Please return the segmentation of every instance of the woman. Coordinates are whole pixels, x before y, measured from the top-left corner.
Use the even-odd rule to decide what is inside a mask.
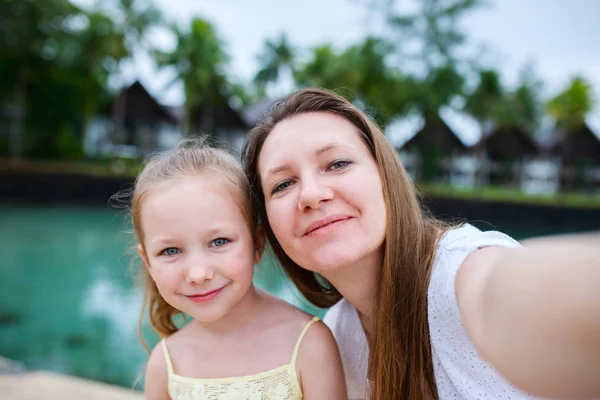
[[[543,396],[587,398],[600,397],[600,270],[597,262],[600,252],[584,241],[562,239],[550,244],[540,243],[526,249],[507,236],[497,232],[482,232],[471,226],[449,226],[428,216],[421,208],[414,189],[392,146],[373,122],[346,99],[324,89],[304,89],[281,101],[249,134],[242,157],[271,248],[293,282],[308,300],[319,307],[331,307],[325,320],[334,333],[342,354],[350,398],[395,399],[527,399],[525,391]]]

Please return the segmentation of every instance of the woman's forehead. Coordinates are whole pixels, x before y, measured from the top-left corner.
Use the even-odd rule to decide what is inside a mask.
[[[317,113],[307,113],[298,115],[285,120],[276,125],[264,142],[259,159],[259,167],[262,171],[267,165],[280,163],[284,159],[291,157],[295,158],[315,155],[319,155],[329,150],[344,147],[355,147],[364,146],[357,129],[354,125],[342,117],[331,113],[321,112]]]

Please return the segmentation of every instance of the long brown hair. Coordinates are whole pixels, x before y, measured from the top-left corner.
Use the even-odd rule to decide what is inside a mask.
[[[377,294],[377,303],[369,346],[370,351],[368,373],[372,385],[369,391],[371,400],[405,399],[412,400],[437,399],[437,390],[434,378],[427,309],[427,298],[430,273],[439,236],[447,226],[431,217],[422,209],[416,192],[395,150],[375,123],[365,114],[346,99],[328,90],[317,88],[309,88],[298,91],[274,106],[271,111],[249,134],[242,153],[242,161],[252,189],[256,211],[262,221],[271,247],[289,277],[308,300],[319,307],[330,307],[341,298],[340,293],[322,277],[299,266],[287,256],[275,237],[267,217],[258,167],[258,161],[264,141],[278,123],[295,115],[310,112],[327,112],[343,117],[355,126],[377,163],[387,211],[384,256],[379,275]]]
[[[251,204],[251,194],[247,178],[240,164],[235,157],[223,150],[209,147],[205,145],[203,139],[186,139],[180,143],[177,148],[152,156],[146,162],[142,171],[136,179],[131,197],[131,219],[137,240],[144,248],[144,233],[142,228],[141,217],[144,199],[148,196],[152,188],[163,182],[187,176],[193,176],[209,172],[221,176],[228,185],[232,195],[245,218],[249,229],[254,233],[255,219]],[[181,311],[171,306],[160,294],[156,284],[145,267],[140,267],[138,278],[145,291],[143,304],[138,326],[139,335],[143,345],[148,349],[141,333],[142,319],[147,309],[150,324],[160,337],[168,336],[176,332],[180,328],[176,316],[183,316]]]

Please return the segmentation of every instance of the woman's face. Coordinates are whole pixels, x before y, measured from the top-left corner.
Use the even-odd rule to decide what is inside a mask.
[[[381,263],[386,221],[386,211],[381,182],[376,162],[360,136],[356,127],[341,116],[324,112],[313,112],[296,115],[277,124],[264,143],[259,157],[258,166],[268,219],[276,238],[288,256],[303,268],[320,273],[327,278],[334,270],[353,265]]]

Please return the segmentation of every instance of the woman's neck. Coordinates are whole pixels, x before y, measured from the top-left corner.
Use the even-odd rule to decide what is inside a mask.
[[[381,252],[353,264],[345,266],[329,273],[325,277],[337,290],[357,311],[364,329],[367,335],[373,322],[376,305],[376,299],[379,275],[383,260],[383,253]]]

